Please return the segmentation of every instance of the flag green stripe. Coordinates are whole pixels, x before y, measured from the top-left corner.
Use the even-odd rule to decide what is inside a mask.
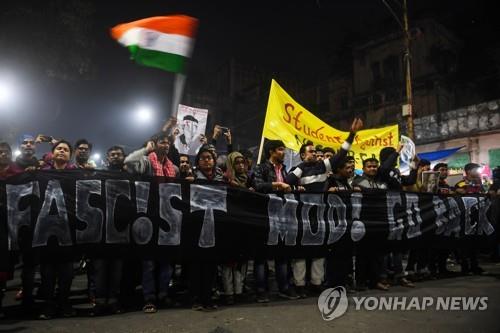
[[[186,59],[185,57],[179,55],[152,50],[144,49],[141,48],[136,45],[131,45],[127,47],[131,53],[131,57],[139,64],[146,66],[159,68],[168,71],[178,73],[184,72],[185,67]]]

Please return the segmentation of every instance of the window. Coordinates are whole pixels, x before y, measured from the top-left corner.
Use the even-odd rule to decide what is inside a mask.
[[[500,166],[500,148],[495,148],[497,149],[491,149],[488,151],[489,159],[489,165],[491,169],[493,169]]]

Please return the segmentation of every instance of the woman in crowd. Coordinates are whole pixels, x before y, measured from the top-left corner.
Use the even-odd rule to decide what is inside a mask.
[[[40,251],[40,266],[43,294],[45,298],[45,305],[38,319],[50,319],[59,312],[66,317],[74,316],[75,312],[69,302],[69,298],[73,276],[73,253],[68,249],[60,250],[59,240],[51,237],[47,241],[47,247]],[[75,169],[75,167],[70,161],[72,153],[72,146],[68,141],[60,140],[52,146],[52,163],[45,166],[43,170],[56,170],[61,171]],[[40,214],[37,224],[49,223],[60,225],[67,223],[64,212],[59,211],[57,215],[49,215],[48,211],[52,205],[52,197],[48,197],[50,201],[45,200],[43,204],[42,211],[44,211],[47,204],[47,214]],[[57,188],[47,189],[47,193],[51,190],[57,197],[53,200],[57,201],[58,210],[62,204],[65,208],[64,199],[60,197]],[[58,286],[58,294],[55,293],[56,281]]]
[[[212,311],[218,309],[212,298],[212,288],[215,282],[217,267],[214,253],[209,249],[202,249],[196,259],[190,262],[188,271],[189,279],[189,287],[193,303],[193,310]],[[195,160],[196,169],[194,174],[196,180],[224,181],[223,173],[216,165],[216,155],[211,151],[202,147],[198,153]]]
[[[229,305],[234,304],[235,300],[241,300],[242,296],[245,277],[247,269],[247,261],[242,259],[225,264],[222,271],[224,293],[226,297],[226,303]],[[250,185],[247,170],[246,160],[242,154],[238,152],[232,152],[227,157],[227,165],[226,178],[230,186],[249,189]]]

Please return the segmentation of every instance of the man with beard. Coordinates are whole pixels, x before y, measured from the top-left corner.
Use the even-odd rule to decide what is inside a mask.
[[[441,174],[439,176],[438,189],[438,193],[443,194],[448,194],[452,192],[451,190],[451,186],[449,185],[447,181],[448,173],[448,165],[445,163],[437,163],[432,170],[437,171]]]
[[[95,163],[91,160],[89,160],[92,149],[92,144],[85,139],[79,139],[75,144],[75,157],[76,167],[79,169],[95,169],[96,167]]]
[[[180,164],[179,168],[180,172],[180,178],[183,179],[190,181],[194,180],[194,176],[193,172],[189,158],[189,156],[185,154],[180,154]]]
[[[125,153],[122,147],[118,146],[113,146],[108,149],[106,156],[107,164],[107,170],[110,171],[124,171],[126,170],[124,162],[125,158]]]
[[[287,193],[292,192],[292,187],[285,182],[287,175],[286,168],[283,163],[285,155],[285,144],[280,140],[270,140],[264,146],[264,151],[266,158],[264,162],[256,166],[254,173],[253,183],[253,187],[257,192],[266,193],[271,193],[274,191],[281,191]],[[256,279],[257,291],[257,302],[261,303],[265,303],[269,302],[268,291],[267,293],[268,285],[267,281],[268,277],[266,271],[266,249],[257,249],[257,255],[254,261],[254,270]],[[275,257],[275,263],[276,279],[278,283],[280,297],[290,299],[295,299],[299,298],[294,289],[288,286],[288,260],[283,256]]]
[[[317,160],[317,150],[311,141],[301,146],[299,151],[302,162],[287,175],[286,182],[291,185],[299,185],[304,187],[306,191],[312,191],[321,192],[325,191],[327,178],[329,172],[336,168],[340,161],[345,158],[355,136],[355,133],[362,128],[364,122],[359,118],[355,118],[351,126],[351,130],[348,137],[341,147],[339,153],[328,159]],[[306,275],[306,259],[293,259],[292,266],[295,284],[297,287],[297,293],[302,297],[308,297],[305,289],[306,283],[305,279]],[[324,258],[313,258],[311,266],[311,288],[313,292],[317,293],[321,290],[321,286],[324,279]]]
[[[39,162],[35,155],[36,153],[36,148],[35,144],[36,144],[34,136],[28,134],[24,134],[20,140],[20,146],[19,146],[21,153],[16,159],[15,163],[18,168],[24,171],[32,171],[40,167]]]
[[[33,292],[35,281],[35,271],[36,263],[35,254],[32,248],[32,231],[30,227],[22,227],[19,231],[19,243],[23,264],[21,275],[22,287],[16,295],[16,299],[21,299],[25,311],[30,312],[34,303]],[[32,171],[39,169],[41,166],[35,155],[36,153],[36,141],[34,136],[29,134],[24,134],[20,139],[20,144],[19,148],[21,153],[15,160],[15,166],[19,172]]]
[[[167,133],[163,132],[151,137],[144,147],[129,154],[125,159],[125,163],[127,167],[127,171],[136,174],[151,176],[174,178],[179,178],[179,168],[173,164],[168,157],[168,153],[170,148],[170,142]],[[173,273],[173,266],[171,260],[162,257],[155,260],[147,259],[143,259],[142,282],[144,301],[143,313],[153,313],[157,312],[157,306],[169,304],[168,291],[169,284]]]
[[[120,294],[120,288],[123,283],[122,281],[124,261],[122,258],[126,258],[127,264],[131,256],[127,253],[122,252],[117,256],[109,255],[106,253],[102,253],[91,262],[93,271],[89,277],[94,285],[91,297],[96,299],[92,301],[93,307],[91,310],[91,315],[101,315],[107,312],[116,314],[121,313]],[[125,155],[123,148],[119,146],[113,146],[108,149],[106,154],[107,166],[106,170],[114,172],[126,172],[124,163]],[[128,274],[124,275],[130,279],[127,280],[129,288],[133,282],[129,281],[133,276],[132,270],[127,270]],[[84,155],[85,150],[81,150],[82,154]],[[127,266],[133,267],[133,263]]]

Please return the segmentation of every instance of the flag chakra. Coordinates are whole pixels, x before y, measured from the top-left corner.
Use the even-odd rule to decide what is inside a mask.
[[[111,35],[121,44],[129,48],[132,58],[139,64],[147,66],[159,68],[170,72],[181,73],[185,70],[186,59],[191,56],[194,44],[194,39],[198,23],[197,19],[188,16],[180,15],[174,15],[172,16],[165,16],[153,17],[118,25],[111,29]]]

